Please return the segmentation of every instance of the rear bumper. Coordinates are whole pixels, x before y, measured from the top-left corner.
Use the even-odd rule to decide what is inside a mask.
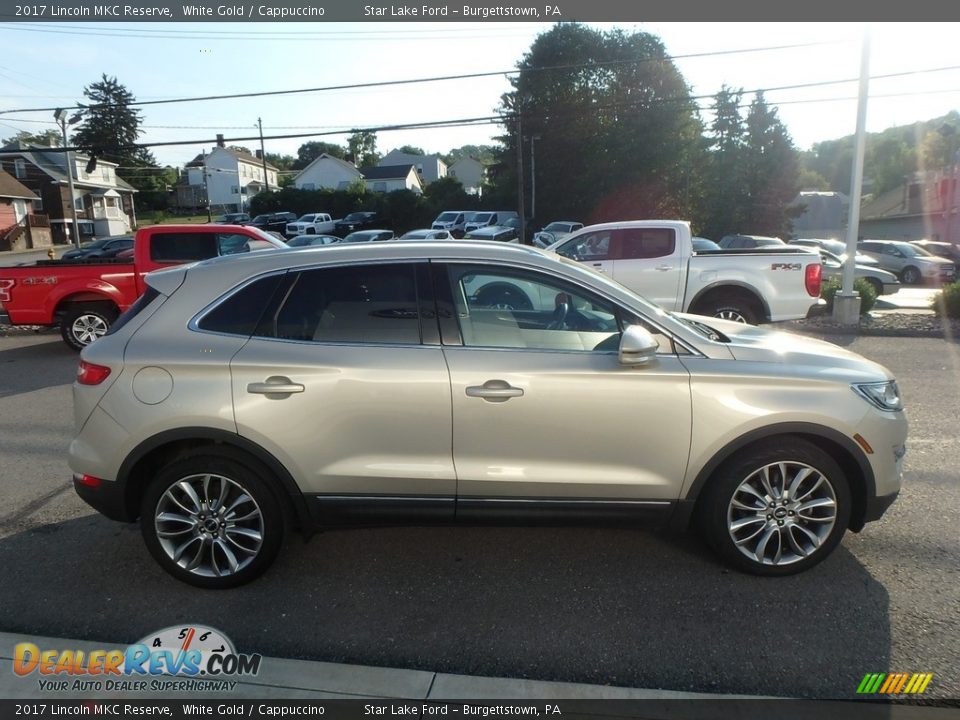
[[[73,474],[73,480],[74,488],[78,496],[93,508],[105,516],[113,520],[125,522],[131,522],[137,518],[127,510],[125,496],[121,482],[101,480],[98,486],[94,487],[81,482],[82,474]]]

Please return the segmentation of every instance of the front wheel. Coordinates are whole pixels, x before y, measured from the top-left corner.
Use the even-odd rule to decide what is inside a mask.
[[[722,558],[735,567],[756,575],[779,576],[799,573],[817,564],[830,554],[839,543],[849,523],[851,499],[847,478],[832,457],[813,444],[798,438],[781,438],[776,441],[754,446],[738,453],[715,473],[698,504],[699,523],[704,536]]]
[[[194,586],[211,589],[224,589],[247,583],[262,574],[274,560],[281,546],[284,531],[282,510],[276,497],[265,481],[254,469],[231,458],[212,455],[198,455],[174,461],[160,471],[148,487],[141,504],[141,530],[148,549],[160,566],[176,578]]]
[[[97,305],[81,305],[68,311],[63,318],[60,325],[62,339],[70,347],[78,351],[107,334],[110,327],[117,317],[116,312]]]
[[[913,266],[909,266],[903,270],[901,277],[903,283],[907,285],[915,285],[920,283],[921,279],[921,274],[919,270]]]

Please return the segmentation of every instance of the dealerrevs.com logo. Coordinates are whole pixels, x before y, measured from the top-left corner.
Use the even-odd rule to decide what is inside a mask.
[[[29,642],[17,644],[14,649],[13,671],[18,677],[36,677],[40,691],[227,691],[235,689],[237,676],[255,676],[259,671],[262,655],[237,653],[231,640],[219,630],[205,626],[194,625],[168,627],[125,648],[92,650],[46,649]]]

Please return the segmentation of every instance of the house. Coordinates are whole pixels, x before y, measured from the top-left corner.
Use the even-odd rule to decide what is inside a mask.
[[[419,194],[423,193],[423,186],[416,168],[411,163],[402,165],[364,167],[359,169],[365,181],[368,189],[377,192],[388,192],[407,189]]]
[[[324,153],[315,159],[295,176],[293,183],[296,188],[304,190],[318,190],[323,189],[342,190],[363,179],[362,173],[351,163]]]
[[[479,195],[482,194],[482,189],[486,179],[486,167],[479,161],[471,157],[465,157],[452,164],[448,170],[447,175],[458,179],[467,193]]]
[[[19,250],[42,247],[49,247],[52,243],[48,219],[45,215],[35,215],[33,205],[35,201],[39,201],[39,197],[7,172],[0,170],[0,250]]]
[[[177,202],[179,207],[203,207],[207,202],[210,208],[225,212],[243,212],[249,209],[249,201],[255,195],[267,189],[278,189],[278,168],[253,155],[241,150],[225,147],[222,135],[217,135],[217,145],[210,152],[199,155],[186,165],[185,175],[177,185]]]
[[[37,197],[33,202],[33,213],[47,215],[53,242],[60,243],[72,242],[73,238],[68,236],[68,229],[73,223],[72,204],[75,209],[80,239],[129,233],[136,223],[133,194],[137,191],[116,174],[117,164],[99,159],[94,169],[87,173],[89,158],[79,153],[68,153],[53,147],[15,142],[0,148],[0,169],[5,170]],[[75,196],[70,197],[68,169],[68,156],[71,162]]]
[[[835,192],[801,191],[790,204],[791,207],[804,207],[802,214],[792,220],[792,236],[800,238],[841,238],[845,235],[848,219],[849,197],[841,193]]]
[[[960,243],[960,214],[957,209],[960,204],[960,189],[955,178],[951,178],[949,172],[937,171],[926,171],[912,174],[905,184],[864,203],[861,209],[859,236],[864,238],[900,240],[928,239]],[[947,207],[951,208],[949,215],[945,212]]]
[[[422,187],[447,175],[447,165],[438,155],[420,155],[405,153],[398,150],[392,150],[377,163],[379,167],[401,166],[410,164],[414,165],[420,178]]]

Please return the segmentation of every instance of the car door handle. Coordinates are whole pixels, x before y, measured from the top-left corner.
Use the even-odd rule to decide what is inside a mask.
[[[655,268],[658,271],[668,271],[673,269],[673,266],[669,265],[662,265]]]
[[[285,377],[276,376],[268,378],[265,382],[255,383],[251,383],[247,385],[247,392],[253,394],[278,395],[287,395],[293,393],[301,393],[305,389],[304,385],[298,383],[294,383]]]
[[[601,272],[605,272],[602,264],[598,263],[593,263],[592,266],[597,269]]]
[[[465,392],[468,397],[478,397],[491,402],[503,402],[511,398],[523,396],[524,389],[514,387],[505,381],[501,380],[489,380],[481,386],[470,386],[466,387]]]

